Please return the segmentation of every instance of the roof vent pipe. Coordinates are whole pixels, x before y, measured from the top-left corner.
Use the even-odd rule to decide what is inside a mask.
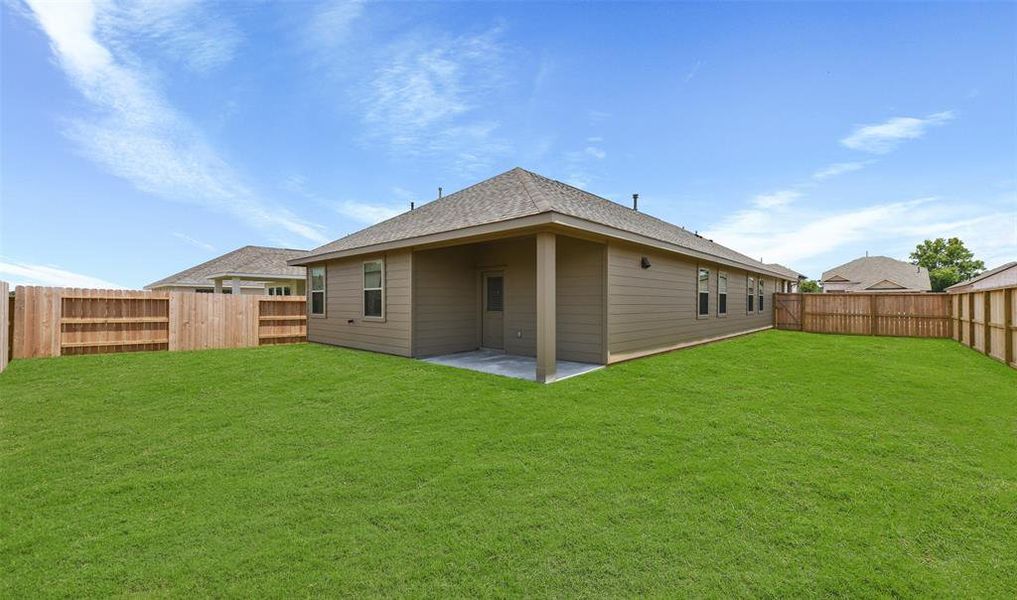
[[[415,204],[412,200],[410,203],[410,209],[411,211],[414,210],[415,206]]]
[[[632,194],[633,204],[632,206],[633,210],[638,211],[638,200],[639,194],[637,193]]]
[[[438,187],[438,199],[441,199],[443,194],[443,189],[442,187]]]

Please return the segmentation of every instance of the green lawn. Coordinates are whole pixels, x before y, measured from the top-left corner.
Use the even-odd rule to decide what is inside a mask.
[[[643,596],[866,596],[1011,597],[1017,585],[1017,373],[952,341],[827,336],[773,331],[623,364],[549,386],[462,371],[416,361],[314,345],[184,353],[148,353],[15,361],[0,380],[0,597],[143,595],[148,596]]]

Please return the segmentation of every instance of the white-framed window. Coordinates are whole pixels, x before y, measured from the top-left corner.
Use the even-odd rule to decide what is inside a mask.
[[[718,274],[718,290],[717,311],[719,316],[727,315],[727,299],[728,277],[727,272],[720,271]]]
[[[291,295],[291,288],[288,286],[274,286],[268,288],[268,294],[271,296],[287,296]]]
[[[697,299],[697,314],[699,317],[708,316],[709,312],[709,278],[710,272],[708,268],[699,267],[698,272]]]
[[[312,266],[308,270],[310,281],[310,311],[312,315],[325,315],[326,297],[326,270],[324,266]]]
[[[760,313],[764,311],[764,280],[759,277],[757,285],[757,290],[758,298],[757,309]]]
[[[384,318],[384,262],[380,260],[372,260],[363,262],[363,317],[368,318]]]
[[[755,284],[755,279],[751,276],[747,276],[747,303],[746,307],[747,313],[752,313],[754,308]]]

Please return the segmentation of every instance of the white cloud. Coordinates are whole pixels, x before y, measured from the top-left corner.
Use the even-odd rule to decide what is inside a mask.
[[[216,251],[216,248],[210,244],[201,241],[180,232],[172,232],[171,235],[188,244],[200,249],[212,252]]]
[[[351,32],[356,21],[363,15],[365,3],[361,0],[332,0],[322,3],[314,9],[305,33],[308,43],[324,48],[334,48],[346,41]]]
[[[753,200],[753,204],[759,208],[766,209],[781,208],[790,204],[802,196],[801,192],[790,189],[785,190],[781,190],[771,193],[758,195]]]
[[[370,224],[381,222],[404,212],[408,210],[408,206],[404,209],[395,209],[389,206],[351,201],[343,201],[335,205],[335,209],[338,213],[361,223]]]
[[[10,279],[14,285],[34,285],[85,288],[112,289],[123,289],[123,286],[95,277],[66,270],[56,266],[14,262],[0,257],[0,274],[6,279]]]
[[[698,60],[695,64],[686,75],[683,80],[687,83],[691,81],[696,75],[700,69],[703,63],[703,60]]]
[[[382,139],[395,154],[411,156],[453,156],[460,168],[471,171],[487,167],[495,157],[506,153],[507,143],[497,137],[498,121],[474,119],[474,113],[506,83],[503,75],[505,50],[501,42],[501,27],[496,27],[479,34],[452,38],[416,36],[404,39],[385,51],[372,79],[361,91],[360,104],[369,139]]]
[[[850,135],[841,140],[841,144],[849,148],[876,154],[882,154],[892,151],[902,142],[906,140],[922,138],[928,128],[944,124],[953,119],[954,115],[952,111],[943,111],[923,118],[909,117],[894,117],[882,123],[858,126]]]
[[[815,180],[820,181],[843,174],[860,170],[866,167],[872,161],[860,161],[858,162],[853,162],[835,163],[816,171],[811,177]]]
[[[265,203],[243,182],[238,174],[204,139],[201,133],[162,96],[149,78],[129,60],[119,60],[112,49],[102,44],[96,34],[96,22],[103,22],[105,30],[115,27],[118,20],[101,11],[113,10],[112,5],[85,1],[66,3],[43,0],[29,0],[29,4],[41,28],[49,36],[54,53],[71,81],[96,111],[96,116],[72,119],[65,133],[77,143],[83,154],[142,190],[172,201],[195,203],[210,209],[230,214],[253,226],[269,229],[279,229],[319,243],[327,240],[318,227],[299,218],[285,208]]]
[[[584,151],[587,155],[592,157],[598,160],[603,160],[606,156],[606,152],[602,149],[598,147],[592,146],[587,146]]]

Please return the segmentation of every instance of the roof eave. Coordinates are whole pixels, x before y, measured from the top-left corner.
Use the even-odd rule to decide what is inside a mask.
[[[301,257],[286,262],[293,266],[302,266],[337,259],[471,238],[497,233],[513,231],[543,225],[556,225],[655,248],[736,268],[767,274],[782,280],[790,280],[789,276],[764,266],[751,265],[666,242],[624,230],[552,211],[543,213],[465,228],[377,244]]]

